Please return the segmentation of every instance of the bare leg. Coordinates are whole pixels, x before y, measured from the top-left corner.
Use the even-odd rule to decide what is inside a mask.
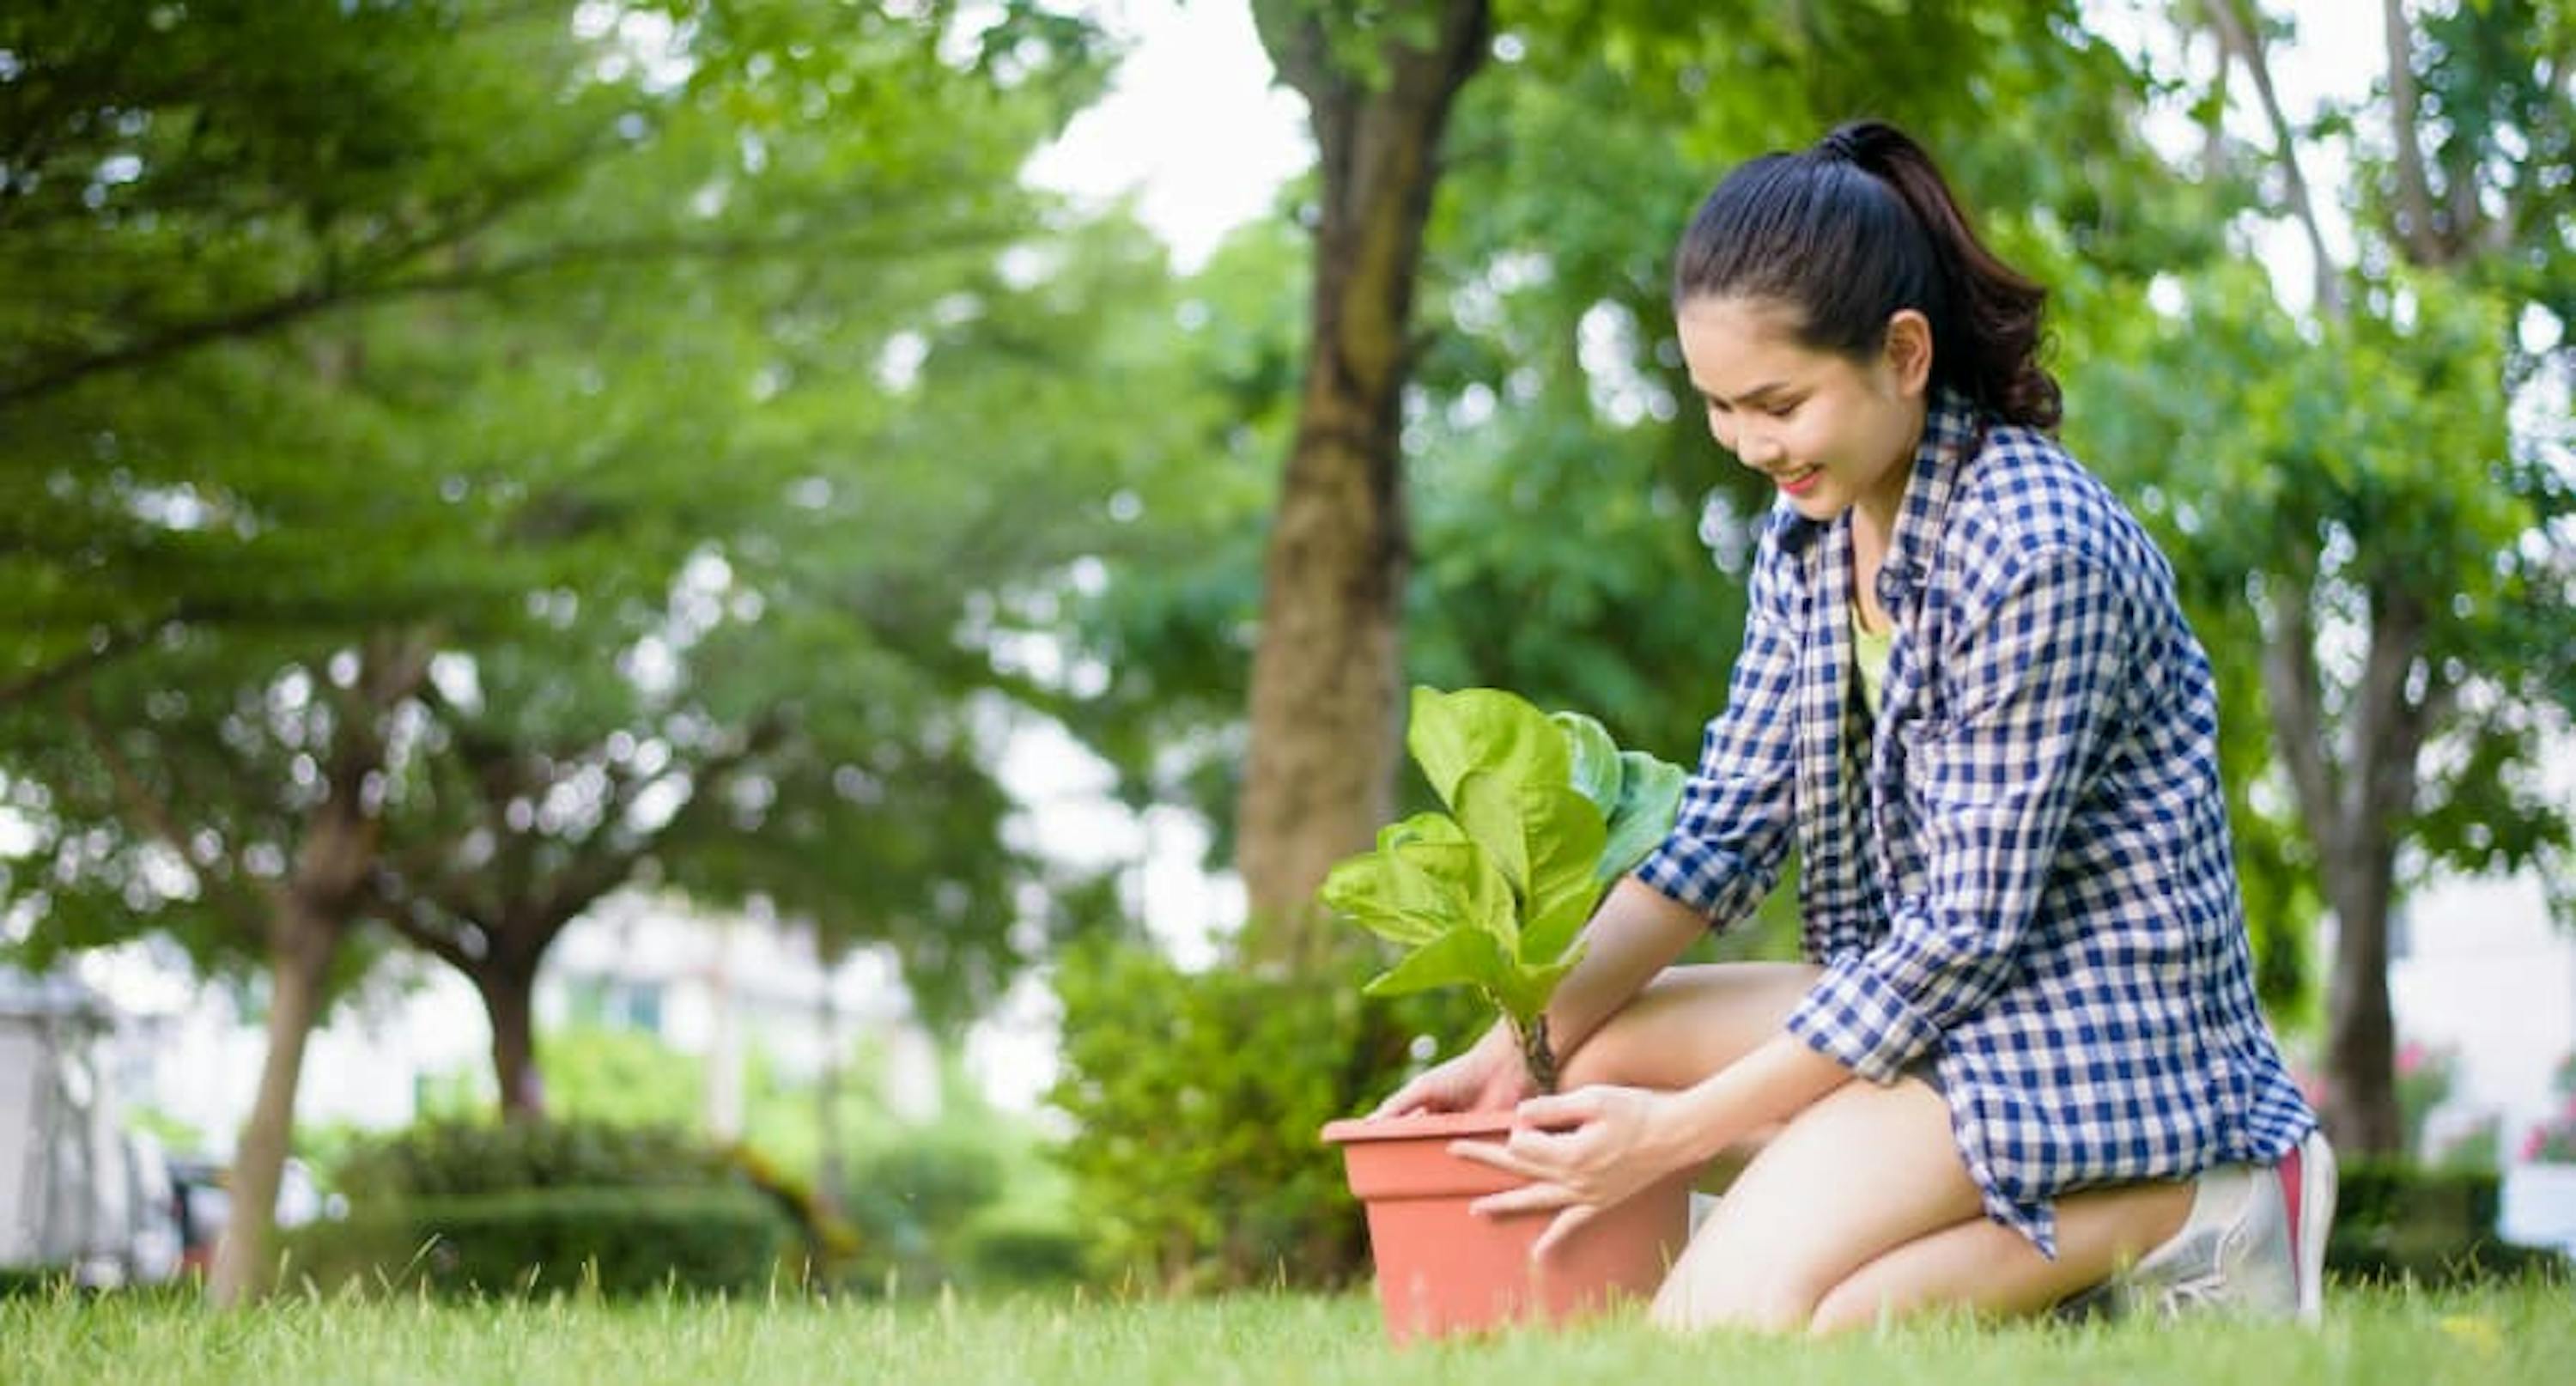
[[[1909,1080],[1885,1088],[1865,1081],[1846,1084],[1799,1114],[1755,1157],[1689,1244],[1659,1293],[1652,1310],[1655,1322],[1671,1328],[1747,1327],[1778,1331],[1805,1331],[1829,1293],[1887,1252],[1978,1216],[1980,1199],[1953,1145],[1946,1103],[1926,1084]]]
[[[1810,1325],[1818,1334],[1842,1331],[1932,1310],[1956,1308],[2005,1317],[2035,1314],[2099,1282],[2179,1231],[2190,1209],[2194,1186],[2187,1181],[2147,1183],[2068,1195],[2057,1200],[2058,1259],[2048,1261],[2020,1234],[1979,1216],[1892,1249],[1867,1264],[1829,1291],[1816,1309]]]
[[[2178,1231],[2191,1206],[2190,1183],[2150,1184],[2070,1195],[2058,1201],[2060,1257],[2050,1262],[2017,1233],[1984,1219],[1978,1193],[1957,1154],[1946,1105],[1928,1085],[1909,1079],[1887,1088],[1857,1080],[1788,1122],[1739,1178],[1688,1248],[1654,1305],[1656,1321],[1676,1327],[1734,1324],[1829,1331],[1930,1309],[1960,1307],[1998,1313],[2033,1313],[2093,1284]],[[1672,968],[1656,978],[1565,1061],[1562,1087],[1609,1083],[1670,1090],[1695,1084],[1777,1035],[1820,971],[1804,963],[1732,963]]]
[[[1654,978],[1561,1064],[1560,1086],[1566,1090],[1603,1083],[1677,1091],[1699,1082],[1780,1033],[1786,1019],[1820,974],[1820,968],[1797,963],[1730,963],[1673,967]]]

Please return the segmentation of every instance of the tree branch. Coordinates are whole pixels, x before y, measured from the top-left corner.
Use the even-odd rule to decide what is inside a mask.
[[[146,784],[97,725],[84,688],[75,685],[66,699],[69,716],[91,750],[108,772],[118,800],[133,823],[172,851],[200,882],[206,881],[208,863],[201,863],[167,802]],[[253,879],[227,848],[221,849],[223,873],[214,884],[233,899],[237,921],[254,931],[264,927],[277,902],[275,889],[245,885]]]
[[[387,877],[398,877],[398,872],[380,869],[370,886],[370,893],[378,904],[388,925],[410,943],[430,953],[470,977],[480,964],[452,935],[432,926],[421,917],[429,911],[430,904],[406,883],[387,887]]]
[[[2273,625],[2264,644],[2262,670],[2275,738],[2312,839],[2322,856],[2336,855],[2345,839],[2344,794],[2336,769],[2326,754],[2327,732],[2315,655],[2311,589],[2306,579],[2275,575],[2266,585]]]
[[[2345,312],[2342,284],[2328,253],[2299,158],[2295,136],[2280,105],[2259,35],[2241,5],[2246,0],[2213,0],[2208,9],[2224,49],[2231,51],[2252,78],[2263,113],[2272,133],[2284,171],[2285,191],[2292,213],[2304,231],[2312,257],[2314,296],[2321,316],[2339,321]]]
[[[1331,66],[1322,19],[1312,5],[1295,0],[1254,0],[1250,8],[1259,40],[1270,57],[1281,81],[1305,98],[1315,110],[1338,100],[1341,79]]]
[[[19,676],[16,680],[0,686],[0,707],[7,707],[31,699],[90,672],[152,642],[166,632],[186,623],[189,617],[173,615],[147,625],[130,627],[116,632],[81,653]]]
[[[2420,266],[2438,265],[2449,259],[2441,233],[2435,225],[2433,203],[2420,137],[2418,110],[2421,99],[2412,66],[2412,36],[2402,0],[2382,0],[2382,7],[2399,204],[2404,222],[2397,230],[2408,259]]]
[[[969,245],[1004,243],[1026,229],[995,224],[943,232],[933,242],[910,236],[774,237],[636,237],[559,246],[491,265],[403,276],[359,284],[315,283],[253,306],[164,327],[137,341],[75,357],[0,384],[0,408],[59,392],[95,375],[145,366],[203,345],[258,336],[330,310],[409,298],[481,291],[571,268],[627,262],[676,262],[699,259],[755,259],[799,253],[882,257]]]
[[[2421,600],[2409,594],[2382,586],[2370,592],[2370,642],[2350,715],[2346,750],[2350,773],[2346,819],[2353,830],[2383,841],[2413,805],[2422,730],[2421,709],[2408,700],[2406,686],[2424,645],[2426,614]]]

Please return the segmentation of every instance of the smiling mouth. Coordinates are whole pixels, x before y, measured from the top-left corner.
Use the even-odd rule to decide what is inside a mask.
[[[1780,490],[1791,495],[1801,494],[1810,489],[1822,475],[1822,468],[1819,464],[1776,476],[1775,483]]]

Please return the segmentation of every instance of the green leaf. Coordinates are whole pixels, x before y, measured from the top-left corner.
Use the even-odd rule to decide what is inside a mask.
[[[1517,966],[1506,969],[1504,978],[1488,989],[1519,1031],[1524,1032],[1543,1011],[1555,988],[1580,960],[1583,951],[1579,948],[1561,961],[1540,967]]]
[[[1531,821],[1532,879],[1517,955],[1525,964],[1552,962],[1586,923],[1603,890],[1595,868],[1602,853],[1605,830],[1600,811],[1591,801],[1568,786],[1559,786],[1544,801],[1548,808]]]
[[[1531,884],[1531,849],[1529,828],[1522,811],[1523,799],[1518,786],[1497,772],[1479,769],[1468,772],[1459,783],[1457,812],[1460,824],[1498,869],[1509,886],[1516,905],[1529,899]]]
[[[1509,883],[1489,855],[1452,820],[1440,814],[1423,814],[1381,833],[1382,848],[1397,858],[1399,870],[1416,873],[1437,895],[1440,927],[1472,922],[1508,941],[1516,905]]]
[[[1562,783],[1569,772],[1565,740],[1536,708],[1516,695],[1494,689],[1466,689],[1452,694],[1420,686],[1413,691],[1407,737],[1409,751],[1435,791],[1454,812],[1459,810],[1459,786],[1470,771],[1482,769],[1499,773],[1516,785]]]
[[[1350,857],[1332,868],[1319,894],[1329,908],[1397,944],[1412,945],[1424,943],[1438,936],[1440,925],[1436,895],[1428,900],[1407,876],[1420,877],[1420,873],[1390,854],[1373,853]]]
[[[1611,812],[1619,796],[1622,771],[1619,749],[1605,727],[1596,719],[1578,712],[1560,711],[1550,715],[1566,739],[1571,765],[1571,785],[1606,815]]]
[[[1622,770],[1619,791],[1608,807],[1606,837],[1596,873],[1599,880],[1609,884],[1634,869],[1671,831],[1687,776],[1682,768],[1643,751],[1622,751],[1618,758]]]
[[[1520,994],[1524,990],[1514,979],[1515,970],[1498,940],[1484,928],[1465,924],[1418,948],[1390,970],[1371,980],[1363,990],[1371,996],[1391,996],[1455,985],[1473,986],[1502,996]]]

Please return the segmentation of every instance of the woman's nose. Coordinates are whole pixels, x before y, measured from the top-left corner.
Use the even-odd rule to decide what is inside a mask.
[[[1780,458],[1781,452],[1776,440],[1765,429],[1738,426],[1730,448],[1742,463],[1753,468],[1766,469]]]

